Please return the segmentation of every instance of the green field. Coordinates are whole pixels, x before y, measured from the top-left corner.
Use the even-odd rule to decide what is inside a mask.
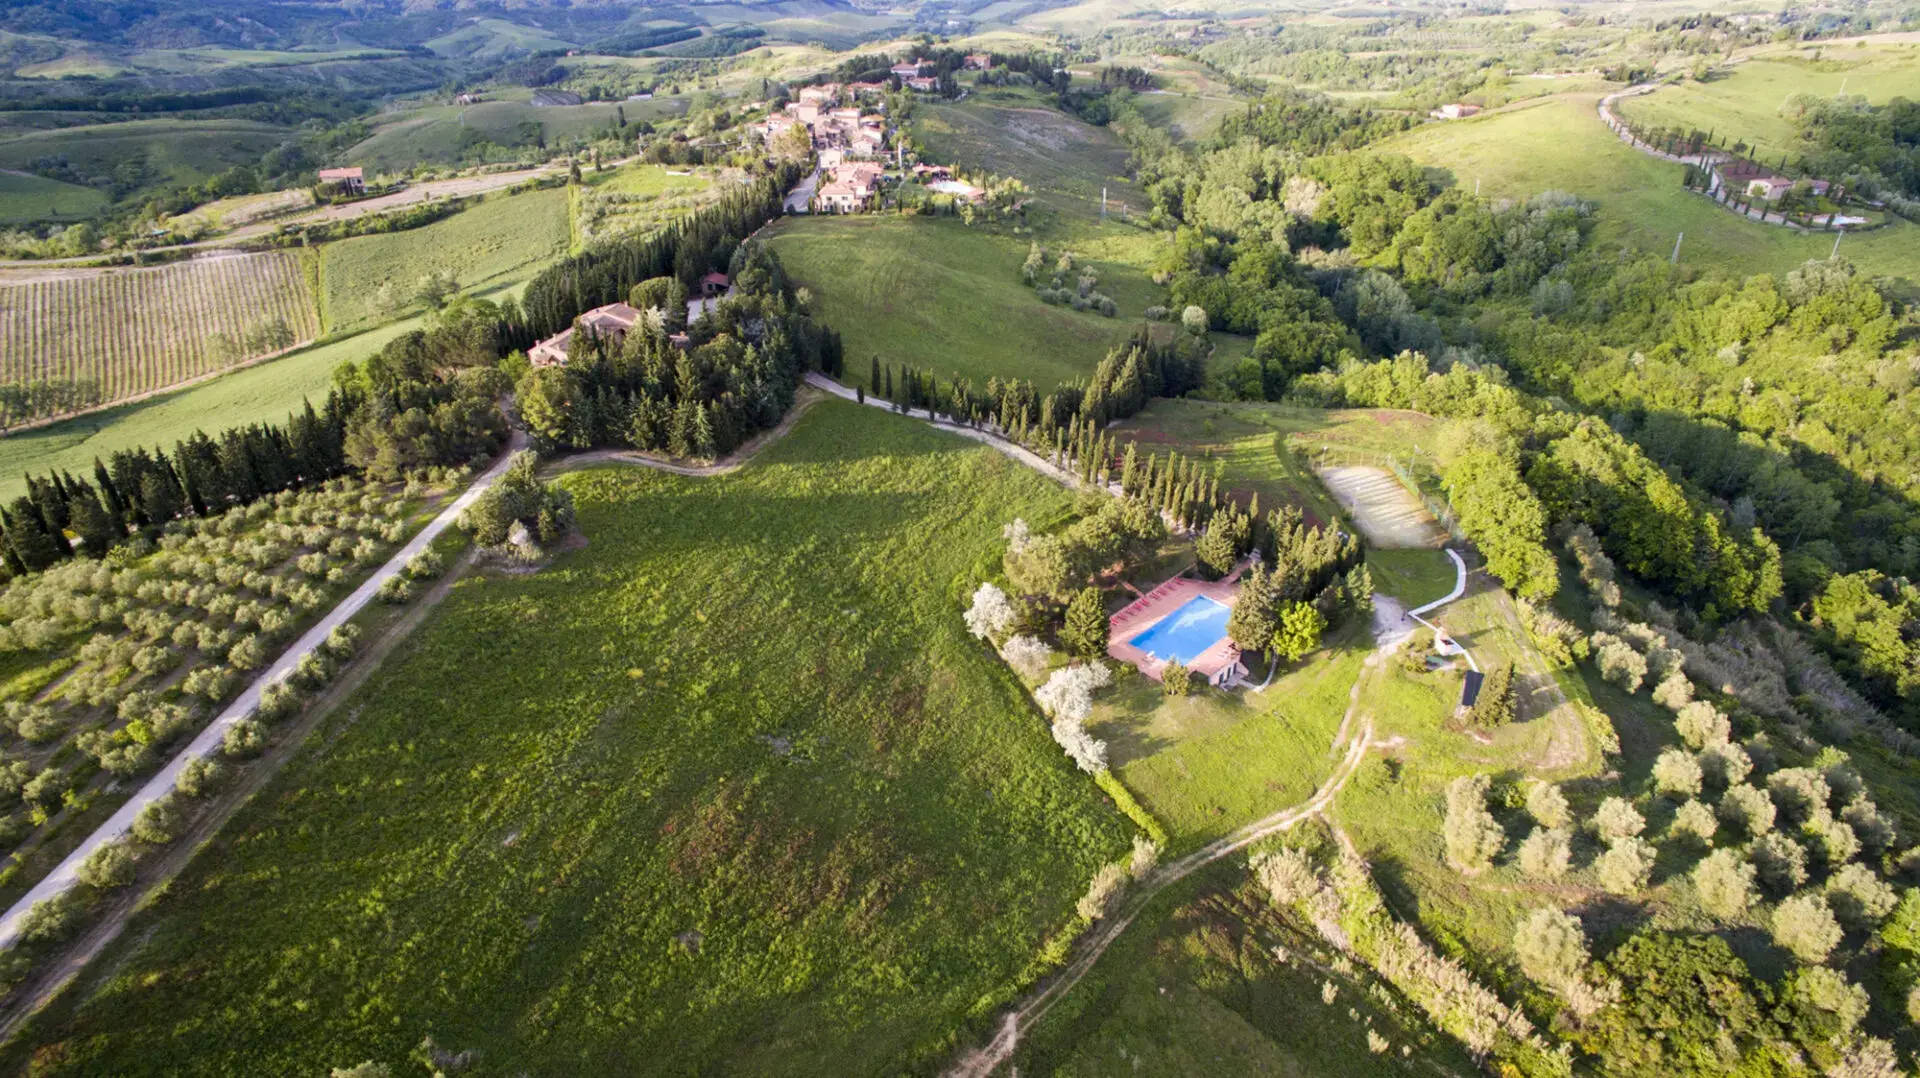
[[[230,426],[261,422],[280,422],[305,399],[322,402],[331,384],[332,372],[343,360],[361,360],[401,333],[419,326],[417,318],[328,344],[309,348],[171,394],[0,438],[0,501],[24,493],[23,473],[62,469],[89,476],[94,459],[122,449],[155,445],[170,450],[176,441],[200,429],[214,434]]]
[[[451,217],[417,229],[357,237],[323,245],[320,249],[323,326],[328,333],[357,331],[419,309],[416,297],[422,278],[431,272],[452,272],[463,290],[486,290],[529,278],[542,264],[565,253],[570,241],[569,193],[561,188],[488,199]]]
[[[1795,93],[1828,99],[1842,92],[1880,105],[1897,96],[1913,97],[1920,92],[1920,54],[1910,48],[1877,47],[1829,50],[1842,59],[1812,61],[1805,52],[1783,56],[1763,55],[1719,71],[1705,83],[1690,81],[1620,102],[1619,113],[1637,123],[1709,131],[1731,143],[1737,139],[1755,146],[1757,155],[1770,163],[1783,154],[1797,154],[1801,148],[1792,127],[1780,111]]]
[[[1455,1040],[1434,1030],[1394,995],[1373,995],[1374,979],[1362,969],[1350,975],[1325,971],[1326,946],[1314,933],[1275,913],[1248,874],[1245,857],[1235,856],[1209,868],[1162,894],[1105,956],[1092,974],[1024,1034],[1015,1061],[1021,1075],[1063,1078],[1155,1076],[1205,1078],[1228,1074],[1282,1075],[1297,1078],[1367,1075],[1471,1074],[1476,1069]],[[1366,1035],[1375,1030],[1390,1043],[1388,1053],[1373,1054]],[[1340,993],[1330,1006],[1320,994],[1330,980]],[[1279,962],[1274,947],[1285,947],[1293,961]]]
[[[107,195],[96,189],[62,182],[19,171],[0,171],[0,225],[40,221],[74,220],[94,215],[108,203]]]
[[[535,124],[548,146],[592,133],[616,123],[622,112],[629,123],[654,122],[686,113],[688,99],[661,97],[648,101],[534,108],[524,96],[524,90],[517,99],[491,99],[472,106],[432,105],[404,112],[379,124],[371,136],[347,150],[344,160],[381,172],[403,172],[419,165],[447,165],[461,160],[463,132],[471,130],[498,144],[538,154],[522,125]]]
[[[1201,691],[1185,699],[1167,699],[1159,683],[1127,671],[1099,698],[1088,730],[1108,742],[1113,771],[1171,834],[1176,849],[1198,845],[1262,817],[1305,801],[1332,770],[1338,758],[1329,750],[1348,703],[1348,695],[1373,644],[1362,625],[1337,633],[1323,650],[1280,670],[1263,693]]]
[[[197,182],[237,164],[256,164],[263,153],[297,136],[290,128],[244,120],[194,120],[156,119],[28,132],[0,140],[0,169],[26,170],[39,158],[63,157],[74,170],[84,177],[111,177],[117,168],[129,161],[144,161],[154,177],[140,189]]]
[[[1029,241],[966,226],[956,219],[867,215],[785,219],[768,230],[771,245],[795,281],[813,291],[817,312],[844,335],[847,377],[864,385],[873,354],[886,363],[908,362],[947,378],[957,373],[982,385],[990,376],[1027,378],[1046,388],[1089,374],[1109,349],[1132,335],[1147,304],[1158,303],[1160,290],[1132,266],[1099,261],[1100,289],[1115,299],[1121,314],[1115,318],[1044,304],[1020,277]]]
[[[1595,94],[1569,94],[1489,113],[1467,120],[1429,124],[1379,145],[1383,151],[1403,153],[1422,163],[1450,169],[1457,184],[1488,196],[1520,198],[1548,190],[1566,191],[1597,202],[1601,221],[1595,242],[1628,243],[1663,257],[1671,252],[1677,233],[1685,233],[1680,261],[1737,273],[1784,273],[1811,259],[1826,258],[1835,244],[1831,235],[1798,233],[1787,228],[1748,221],[1680,187],[1682,166],[1653,158],[1624,145],[1597,117]],[[1864,272],[1904,280],[1909,291],[1920,282],[1920,226],[1901,221],[1845,239],[1840,250]]]
[[[967,589],[997,562],[1005,520],[1061,513],[1068,494],[996,452],[919,424],[836,401],[820,404],[744,470],[694,480],[646,470],[604,469],[569,476],[588,544],[538,574],[465,579],[306,750],[254,800],[94,968],[104,980],[71,991],[12,1047],[12,1068],[34,1054],[41,1073],[295,1074],[377,1058],[399,1072],[425,1035],[502,1073],[891,1075],[944,1062],[961,1025],[1004,999],[1045,938],[1066,923],[1093,867],[1126,849],[1126,822],[1061,754],[1012,673],[966,633],[960,614]]]
[[[1021,179],[1053,211],[1082,221],[1098,219],[1102,187],[1106,187],[1114,215],[1122,202],[1139,212],[1146,208],[1146,197],[1128,177],[1128,152],[1111,131],[1083,123],[1052,108],[1026,106],[1039,100],[1029,92],[990,90],[959,104],[918,104],[911,128],[927,159]]]
[[[1241,500],[1258,493],[1263,511],[1292,503],[1322,522],[1332,520],[1340,510],[1311,471],[1276,449],[1278,440],[1291,440],[1307,451],[1318,452],[1324,447],[1347,453],[1395,455],[1407,460],[1419,454],[1437,432],[1439,421],[1422,413],[1384,409],[1325,410],[1291,405],[1155,399],[1140,413],[1114,425],[1114,436],[1122,442],[1138,442],[1141,454],[1175,452],[1215,463],[1221,470],[1222,490]]]

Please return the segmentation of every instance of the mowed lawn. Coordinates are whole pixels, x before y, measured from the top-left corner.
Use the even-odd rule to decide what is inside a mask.
[[[1116,300],[1121,312],[1115,319],[1043,303],[1021,278],[1030,240],[968,227],[956,219],[864,215],[783,219],[764,233],[792,279],[812,292],[817,313],[843,334],[847,379],[862,385],[868,380],[872,357],[932,370],[944,380],[957,374],[981,387],[988,377],[1031,379],[1044,390],[1066,381],[1089,376],[1104,354],[1137,331],[1145,308],[1160,290],[1131,265],[1096,261],[1101,289]]]
[[[1647,156],[1625,145],[1597,118],[1598,94],[1570,94],[1540,100],[1461,121],[1428,124],[1379,145],[1381,151],[1403,153],[1424,164],[1450,169],[1460,186],[1490,196],[1520,198],[1551,190],[1570,192],[1598,203],[1601,222],[1595,242],[1625,242],[1664,257],[1671,252],[1677,234],[1684,233],[1681,262],[1714,267],[1736,274],[1786,272],[1808,260],[1827,258],[1835,245],[1832,234],[1809,234],[1743,219],[1704,198],[1681,189],[1682,166]],[[1920,226],[1898,220],[1886,227],[1846,238],[1840,250],[1865,273],[1904,279],[1909,290],[1920,280]]]
[[[357,237],[326,244],[320,248],[324,327],[330,333],[359,330],[419,309],[418,293],[423,279],[432,272],[451,273],[466,292],[529,279],[543,264],[566,253],[570,240],[569,194],[565,189],[550,189],[488,199],[456,215],[417,229]]]
[[[488,1073],[881,1075],[931,1071],[950,1055],[960,1025],[1004,999],[1045,938],[1067,923],[1093,869],[1126,851],[1129,827],[1057,747],[1012,673],[966,633],[960,614],[969,588],[997,562],[1004,522],[1063,512],[1067,493],[995,452],[904,419],[838,401],[820,404],[745,469],[722,477],[684,478],[631,467],[571,474],[587,544],[534,575],[466,578],[376,675],[95,967],[107,981],[81,986],[12,1048],[11,1067],[36,1054],[43,1074],[306,1074],[374,1059],[401,1073],[423,1036],[482,1061]]]
[[[1122,671],[1115,686],[1098,696],[1088,731],[1108,742],[1111,766],[1129,789],[1169,830],[1176,849],[1190,848],[1308,799],[1338,761],[1330,749],[1372,641],[1363,626],[1353,623],[1330,634],[1328,646],[1295,664],[1283,664],[1264,692],[1199,690],[1187,699],[1167,699],[1160,684],[1131,671]]]

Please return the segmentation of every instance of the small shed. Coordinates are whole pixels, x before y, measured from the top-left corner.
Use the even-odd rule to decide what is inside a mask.
[[[1460,708],[1471,708],[1476,701],[1484,681],[1484,676],[1480,671],[1469,670],[1463,675]]]

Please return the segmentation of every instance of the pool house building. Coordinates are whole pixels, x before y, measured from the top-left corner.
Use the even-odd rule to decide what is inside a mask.
[[[1224,689],[1247,674],[1239,649],[1227,635],[1227,624],[1238,590],[1236,573],[1223,581],[1210,582],[1178,577],[1161,584],[1109,618],[1109,657],[1132,665],[1157,682],[1167,662],[1177,659],[1210,684]]]

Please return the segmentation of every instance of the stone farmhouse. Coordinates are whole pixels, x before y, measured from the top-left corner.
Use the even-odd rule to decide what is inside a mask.
[[[603,339],[618,344],[642,317],[642,312],[626,303],[620,302],[590,310],[575,320],[574,324],[556,335],[535,344],[528,352],[528,360],[536,368],[565,366],[569,357],[569,349],[575,332],[583,332],[595,339]]]
[[[884,115],[862,111],[856,101],[863,95],[839,84],[802,88],[798,100],[788,104],[783,112],[774,114],[749,129],[768,142],[784,136],[796,126],[804,127],[809,132],[814,150],[822,156],[823,168],[837,165],[847,158],[878,158],[885,154],[888,124]],[[844,95],[853,102],[845,105],[839,103]]]
[[[362,167],[320,169],[317,175],[320,185],[331,188],[342,194],[353,195],[365,194],[364,172]]]
[[[816,210],[827,213],[855,213],[870,208],[877,194],[884,172],[882,165],[868,162],[839,165],[832,170],[830,179],[817,190],[814,201]]]

